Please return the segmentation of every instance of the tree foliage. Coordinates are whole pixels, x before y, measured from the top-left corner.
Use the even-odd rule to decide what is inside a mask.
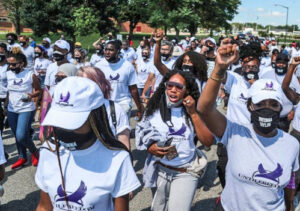
[[[7,13],[8,17],[13,24],[15,28],[17,34],[19,35],[21,31],[21,10],[23,1],[21,0],[1,0],[1,3],[7,11]]]

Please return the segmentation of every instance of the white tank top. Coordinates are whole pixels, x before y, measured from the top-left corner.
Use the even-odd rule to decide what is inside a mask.
[[[24,69],[23,71],[17,74],[13,73],[12,71],[8,71],[7,73],[7,77],[9,97],[8,110],[9,112],[20,113],[24,112],[33,111],[35,110],[35,106],[33,100],[29,102],[24,102],[22,101],[22,97],[27,94],[32,94],[33,90],[32,84],[33,82],[33,71],[30,71],[30,69]]]

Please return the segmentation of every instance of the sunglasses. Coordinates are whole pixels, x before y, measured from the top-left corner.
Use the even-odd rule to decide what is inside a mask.
[[[174,86],[176,90],[177,91],[183,91],[186,87],[185,85],[175,82],[167,81],[165,84],[165,85],[168,91],[169,90],[173,89]]]
[[[18,63],[7,63],[9,67],[12,66],[10,67],[15,67],[18,66],[16,65],[20,63]]]

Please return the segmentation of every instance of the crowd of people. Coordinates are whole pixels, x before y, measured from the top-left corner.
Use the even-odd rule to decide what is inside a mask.
[[[90,58],[80,42],[73,43],[62,38],[54,42],[45,37],[39,45],[26,36],[10,33],[6,35],[7,42],[0,43],[0,127],[1,135],[5,127],[9,127],[15,137],[18,159],[10,168],[17,170],[30,163],[27,155],[29,150],[32,165],[37,166],[35,181],[40,190],[40,199],[36,211],[65,210],[107,210],[124,211],[129,210],[129,201],[134,195],[134,191],[142,185],[152,191],[151,211],[190,211],[199,180],[205,175],[208,161],[205,153],[213,143],[217,145],[217,171],[223,191],[216,202],[216,211],[251,210],[293,211],[298,204],[297,195],[300,190],[299,152],[300,130],[300,43],[292,43],[288,48],[284,45],[278,46],[275,40],[261,41],[254,37],[245,38],[237,37],[221,38],[217,41],[210,37],[200,39],[188,36],[182,40],[170,39],[160,31],[142,39],[136,49],[132,47],[133,42],[127,37],[122,41],[115,39],[110,32],[106,39],[100,38],[93,43],[96,52]],[[142,182],[138,179],[133,167],[132,144],[144,152],[145,161]],[[5,177],[5,164],[8,157],[0,135],[0,181]],[[40,121],[40,137],[42,144],[38,149],[33,141],[34,131],[32,123]],[[131,127],[129,119],[133,116],[133,101],[136,107],[136,128]],[[131,131],[135,131],[135,143],[130,143]]]

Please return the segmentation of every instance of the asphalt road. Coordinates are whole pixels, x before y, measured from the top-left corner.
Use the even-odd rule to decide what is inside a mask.
[[[36,168],[31,165],[31,162],[20,170],[11,170],[11,166],[17,159],[17,154],[14,137],[12,135],[10,130],[5,130],[3,134],[4,150],[9,153],[10,156],[6,165],[6,177],[3,183],[3,186],[5,191],[4,195],[1,199],[1,211],[30,211],[35,210],[39,200],[39,190],[34,181],[34,177]],[[216,168],[216,145],[213,145],[210,151],[205,153],[208,159],[208,167],[205,176],[200,180],[198,189],[197,189],[194,200],[192,210],[202,211],[207,211],[214,210],[215,202],[221,191],[221,186],[217,177]],[[130,210],[135,211],[146,211],[150,210],[152,195],[150,190],[145,188],[140,188],[134,192],[134,197],[130,202]],[[146,155],[146,151],[139,151],[135,149],[135,140],[131,139],[132,150],[134,161],[134,167],[141,182],[142,180],[142,172]],[[41,145],[39,140],[34,140],[38,148]],[[135,122],[134,118],[131,118],[131,125],[135,127]],[[180,192],[177,194],[184,194],[184,192]]]

